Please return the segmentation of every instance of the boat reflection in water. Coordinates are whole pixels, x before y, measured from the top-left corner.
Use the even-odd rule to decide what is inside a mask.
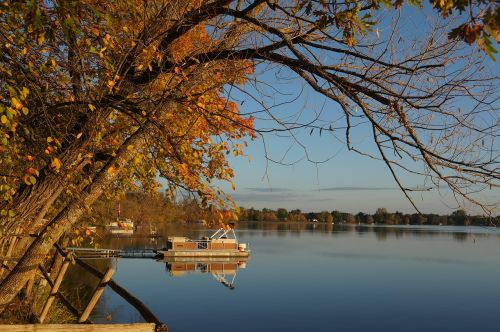
[[[163,260],[166,264],[166,269],[172,277],[181,277],[187,274],[210,274],[219,282],[231,290],[235,289],[234,284],[238,270],[246,268],[248,257],[164,257]]]

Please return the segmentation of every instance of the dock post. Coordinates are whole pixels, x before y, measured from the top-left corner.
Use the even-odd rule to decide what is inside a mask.
[[[26,291],[25,289],[26,296],[27,298],[31,298],[32,294],[32,292],[35,280],[35,275],[33,275],[28,281],[26,285]]]
[[[90,301],[83,312],[79,320],[79,324],[85,322],[88,318],[94,307],[103,293],[104,289],[114,273],[114,269],[113,268],[109,268],[100,281]]]
[[[43,307],[42,312],[39,319],[40,323],[43,323],[52,305],[56,295],[57,295],[59,288],[63,280],[65,274],[69,266],[70,262],[69,260],[65,260],[57,276],[56,280],[55,280],[49,296]]]

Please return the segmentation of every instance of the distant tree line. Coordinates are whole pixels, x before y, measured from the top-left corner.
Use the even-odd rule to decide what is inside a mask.
[[[197,200],[191,198],[175,201],[162,194],[156,195],[152,195],[148,193],[132,192],[127,192],[121,200],[117,201],[113,199],[103,199],[97,202],[93,206],[92,213],[88,214],[82,221],[86,224],[90,224],[103,225],[118,218],[118,210],[120,210],[120,217],[132,219],[137,225],[146,224],[157,224],[177,222],[182,223],[191,223],[200,221],[210,219],[210,212],[205,209],[201,208]]]
[[[265,208],[261,210],[258,209],[239,207],[239,219],[248,221],[291,222],[311,222],[359,224],[409,225],[484,225],[499,224],[500,220],[500,216],[490,217],[475,215],[468,215],[465,210],[457,210],[449,215],[427,214],[408,214],[400,212],[388,212],[386,208],[378,208],[374,214],[369,214],[361,212],[354,214],[334,210],[331,212],[326,211],[305,213],[298,209],[288,211],[283,208],[273,210]]]
[[[427,214],[408,214],[400,212],[390,212],[385,208],[378,208],[374,214],[369,214],[361,212],[354,214],[339,211],[303,212],[299,209],[288,210],[284,208],[279,208],[275,210],[267,208],[260,209],[240,207],[237,214],[240,221],[287,222],[307,222],[359,224],[410,225],[483,225],[500,224],[500,216],[490,217],[474,215],[469,215],[463,210],[457,210],[449,215]],[[92,213],[84,219],[87,224],[91,220],[93,224],[103,224],[116,219],[118,212],[118,204],[120,205],[121,217],[133,219],[137,224],[185,223],[196,223],[202,221],[209,222],[214,219],[213,213],[202,208],[196,199],[188,198],[182,200],[174,201],[162,194],[153,196],[145,193],[129,192],[118,203],[113,200],[103,199],[95,204]],[[232,221],[229,216],[226,221]]]

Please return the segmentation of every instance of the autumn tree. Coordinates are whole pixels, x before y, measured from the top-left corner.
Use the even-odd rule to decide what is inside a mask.
[[[276,213],[277,217],[280,221],[284,221],[288,219],[289,214],[287,210],[284,208],[278,208],[277,212]]]
[[[241,117],[235,103],[224,97],[222,87],[227,84],[242,85],[254,66],[246,59],[217,59],[211,63],[183,65],[186,60],[208,50],[217,50],[221,41],[208,33],[201,17],[188,28],[178,21],[181,16],[205,11],[210,6],[201,2],[186,3],[166,2],[149,5],[130,2],[75,2],[44,5],[31,2],[2,4],[2,24],[2,96],[2,195],[2,232],[7,240],[10,234],[43,233],[27,250],[24,258],[15,268],[41,260],[63,233],[68,231],[103,192],[110,194],[139,187],[154,192],[158,187],[157,176],[164,178],[171,193],[177,188],[198,194],[203,204],[222,219],[228,217],[217,211],[227,203],[225,196],[210,185],[213,179],[232,181],[233,172],[226,159],[227,154],[241,155],[245,137],[253,138],[252,117]],[[0,296],[16,293],[19,286],[33,270],[10,274],[4,281]],[[166,56],[173,63],[171,70],[155,72],[152,67],[163,62]],[[176,36],[162,37],[168,30],[175,31]]]
[[[319,221],[329,223],[333,222],[333,216],[327,211],[323,211],[319,213]]]
[[[273,66],[299,78],[319,95],[336,104],[340,124],[273,116],[270,109],[264,109],[277,126],[270,131],[288,132],[292,137],[300,127],[334,135],[343,131],[343,141],[350,150],[365,153],[351,142],[351,131],[364,122],[379,153],[377,157],[385,163],[403,192],[412,202],[411,191],[401,180],[400,171],[420,174],[437,187],[447,186],[458,199],[467,200],[491,210],[470,193],[498,185],[498,154],[494,147],[497,128],[495,123],[496,81],[481,72],[483,54],[494,56],[493,40],[498,38],[498,9],[492,1],[430,1],[442,19],[458,18],[454,25],[440,24],[430,34],[406,41],[398,33],[398,9],[405,4],[403,0],[329,1],[302,0],[280,1],[210,0],[106,1],[82,0],[78,1],[4,1],[0,3],[0,158],[1,225],[2,239],[14,247],[19,235],[37,234],[33,241],[20,240],[17,249],[23,256],[2,281],[0,288],[0,306],[4,306],[13,299],[63,234],[68,233],[101,194],[111,195],[138,187],[153,192],[159,188],[158,176],[167,181],[166,190],[173,195],[178,189],[198,195],[201,204],[220,220],[230,219],[229,198],[212,184],[215,179],[231,182],[234,174],[226,158],[228,154],[243,155],[245,141],[265,132],[267,128],[254,128],[253,114],[240,114],[232,92],[237,90],[258,100],[250,86],[263,89],[268,85],[252,76],[255,69],[265,65]],[[394,15],[394,30],[381,34],[377,28],[386,13]],[[475,45],[486,53],[478,53],[463,42]],[[417,0],[409,3],[420,7],[423,3]]]
[[[306,222],[307,220],[307,219],[300,209],[293,209],[295,210],[291,210],[288,215],[289,220],[295,222]]]
[[[455,225],[463,225],[465,226],[469,224],[468,216],[467,215],[466,211],[460,209],[455,211],[451,214],[451,218],[453,221]]]

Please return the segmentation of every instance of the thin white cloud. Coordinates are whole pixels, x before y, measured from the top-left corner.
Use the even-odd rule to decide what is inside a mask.
[[[274,193],[293,192],[294,190],[295,189],[287,188],[280,188],[260,187],[248,187],[244,189],[246,190],[246,191],[262,193]]]

